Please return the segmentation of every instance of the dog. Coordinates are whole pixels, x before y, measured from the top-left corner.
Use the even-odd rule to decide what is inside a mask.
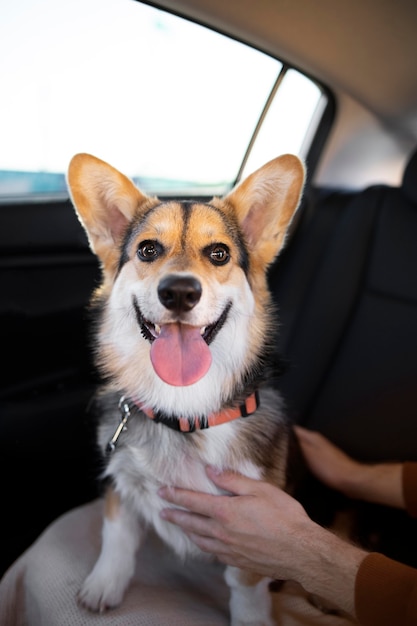
[[[267,269],[283,247],[290,224],[302,196],[305,171],[302,162],[295,155],[283,155],[265,164],[222,198],[213,198],[210,202],[163,200],[143,194],[130,179],[102,160],[87,154],[76,154],[70,162],[67,179],[71,200],[102,270],[102,282],[92,295],[91,308],[94,315],[94,354],[98,370],[104,381],[98,392],[99,419],[98,441],[105,460],[103,476],[109,482],[105,498],[101,554],[79,593],[79,602],[89,610],[102,612],[120,604],[134,572],[136,555],[149,524],[179,556],[205,556],[180,529],[160,518],[160,510],[168,505],[156,493],[162,485],[171,485],[213,493],[219,493],[204,472],[207,464],[241,473],[256,479],[263,479],[285,488],[291,431],[280,394],[270,380],[273,340],[277,328],[275,312],[267,285]],[[236,568],[225,567],[225,579],[230,588],[231,623],[235,626],[254,624],[273,625],[267,580]]]

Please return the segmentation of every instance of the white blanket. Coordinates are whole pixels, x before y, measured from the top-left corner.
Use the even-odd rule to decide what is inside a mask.
[[[220,564],[195,561],[180,562],[151,532],[139,553],[135,576],[120,607],[103,614],[92,614],[79,607],[76,601],[76,593],[95,562],[100,548],[102,501],[98,500],[73,510],[56,520],[24,554],[12,565],[0,582],[0,626],[225,626],[229,625],[228,592],[222,576],[223,569]],[[302,589],[288,582],[281,591],[273,594],[278,625],[285,626],[321,625],[326,626],[350,626],[353,622],[337,616],[324,614],[308,602]]]

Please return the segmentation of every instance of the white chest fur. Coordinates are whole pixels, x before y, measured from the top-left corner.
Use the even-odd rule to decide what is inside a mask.
[[[201,553],[177,527],[161,519],[160,512],[168,504],[158,496],[158,489],[164,485],[181,487],[211,493],[220,493],[214,484],[208,479],[205,468],[208,464],[222,469],[229,468],[254,478],[261,478],[261,470],[252,463],[234,452],[236,445],[236,423],[231,423],[193,434],[178,433],[163,425],[147,422],[142,419],[140,423],[130,421],[128,437],[124,440],[122,435],[120,444],[110,458],[105,474],[111,476],[124,503],[137,515],[138,519],[153,526],[164,541],[183,557],[187,554]],[[100,437],[104,444],[109,438],[109,426],[101,428]]]

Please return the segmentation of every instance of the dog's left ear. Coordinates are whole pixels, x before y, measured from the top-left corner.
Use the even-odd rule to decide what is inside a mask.
[[[135,186],[133,182],[109,164],[89,154],[77,154],[71,160],[68,171],[67,180],[70,195],[79,218],[86,231],[92,251],[100,258],[104,270],[110,274],[114,273],[117,267],[118,249],[123,234],[136,211],[150,199]]]
[[[228,194],[225,199],[233,208],[241,228],[245,235],[248,244],[257,259],[267,265],[271,263],[283,246],[288,227],[300,201],[304,182],[305,170],[303,165],[299,158],[291,154],[287,154],[274,159],[253,173]]]

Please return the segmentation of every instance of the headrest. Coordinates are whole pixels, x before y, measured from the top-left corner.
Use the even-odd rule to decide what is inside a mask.
[[[402,184],[402,189],[404,193],[412,202],[417,204],[417,149],[411,155],[408,162],[404,172]]]

